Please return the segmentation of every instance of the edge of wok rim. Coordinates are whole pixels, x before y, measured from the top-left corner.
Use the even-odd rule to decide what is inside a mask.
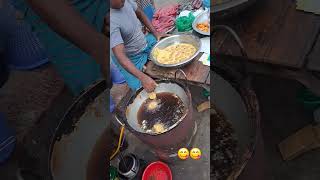
[[[243,159],[240,159],[239,167],[237,166],[235,170],[241,174],[245,168],[240,168],[246,166],[250,160],[254,157],[256,151],[256,147],[260,140],[261,120],[260,110],[259,105],[258,99],[256,95],[251,86],[251,76],[245,77],[238,72],[234,69],[224,65],[220,62],[218,66],[210,66],[210,70],[220,75],[224,79],[230,83],[233,88],[239,93],[244,104],[245,104],[248,115],[248,119],[252,128],[254,129],[254,132],[250,138],[252,138],[252,142],[249,145],[247,149],[249,150],[248,154],[244,154],[240,156]]]
[[[64,135],[70,135],[73,131],[76,126],[75,125],[79,120],[79,119],[85,111],[87,106],[92,102],[93,102],[95,98],[107,89],[107,81],[105,80],[99,80],[90,86],[79,95],[68,109],[64,115],[55,129],[50,142],[48,160],[47,165],[48,169],[47,170],[49,174],[49,178],[50,180],[54,180],[51,163],[53,151],[56,142]]]

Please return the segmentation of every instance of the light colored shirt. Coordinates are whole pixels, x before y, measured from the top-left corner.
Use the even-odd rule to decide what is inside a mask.
[[[146,40],[141,28],[141,24],[139,20],[136,15],[135,11],[138,9],[137,5],[134,1],[130,0],[126,0],[124,6],[120,9],[110,9],[110,43],[111,49],[120,44],[124,44],[127,56],[133,56],[139,54],[147,45]]]

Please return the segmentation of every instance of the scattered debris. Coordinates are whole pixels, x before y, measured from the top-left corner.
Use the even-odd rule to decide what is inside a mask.
[[[211,133],[210,138],[213,139],[213,143],[210,148],[211,153],[210,159],[211,163],[210,174],[210,179],[215,180],[225,180],[232,172],[238,161],[237,141],[234,137],[234,131],[231,125],[221,113],[215,109],[211,115],[211,121],[210,125]]]

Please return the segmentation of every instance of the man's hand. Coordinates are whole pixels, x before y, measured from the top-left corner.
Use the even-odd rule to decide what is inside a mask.
[[[149,93],[153,92],[157,85],[155,81],[151,78],[149,76],[145,75],[141,80],[142,85],[145,90]]]
[[[157,31],[147,17],[142,10],[138,8],[136,11],[136,14],[138,18],[148,29],[157,39],[158,41],[162,38],[164,37],[168,37],[170,35],[166,34],[165,34],[157,32]]]
[[[162,38],[171,36],[169,34],[159,33],[158,32],[153,35],[156,37],[157,41],[160,41],[161,39]]]
[[[121,66],[134,76],[140,80],[144,89],[149,92],[151,92],[155,89],[156,85],[156,82],[148,76],[135,67],[135,66],[127,56],[125,52],[125,48],[123,44],[121,44],[112,48],[114,54]]]

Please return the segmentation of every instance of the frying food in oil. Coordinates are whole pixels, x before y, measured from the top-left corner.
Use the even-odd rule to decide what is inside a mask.
[[[156,93],[154,92],[150,93],[149,94],[149,99],[153,100],[156,99]]]
[[[161,123],[156,123],[155,125],[154,123],[153,130],[153,131],[157,133],[161,133],[165,131],[164,125]]]
[[[159,133],[163,132],[174,124],[183,116],[186,111],[186,107],[184,105],[182,101],[177,95],[172,93],[163,92],[156,94],[156,99],[152,100],[148,97],[142,104],[137,114],[138,118],[138,122],[140,125],[142,130],[148,133],[154,132],[155,133]]]
[[[150,110],[153,110],[157,108],[159,102],[155,100],[153,100],[150,102],[149,103],[147,107],[149,107],[146,109]]]

